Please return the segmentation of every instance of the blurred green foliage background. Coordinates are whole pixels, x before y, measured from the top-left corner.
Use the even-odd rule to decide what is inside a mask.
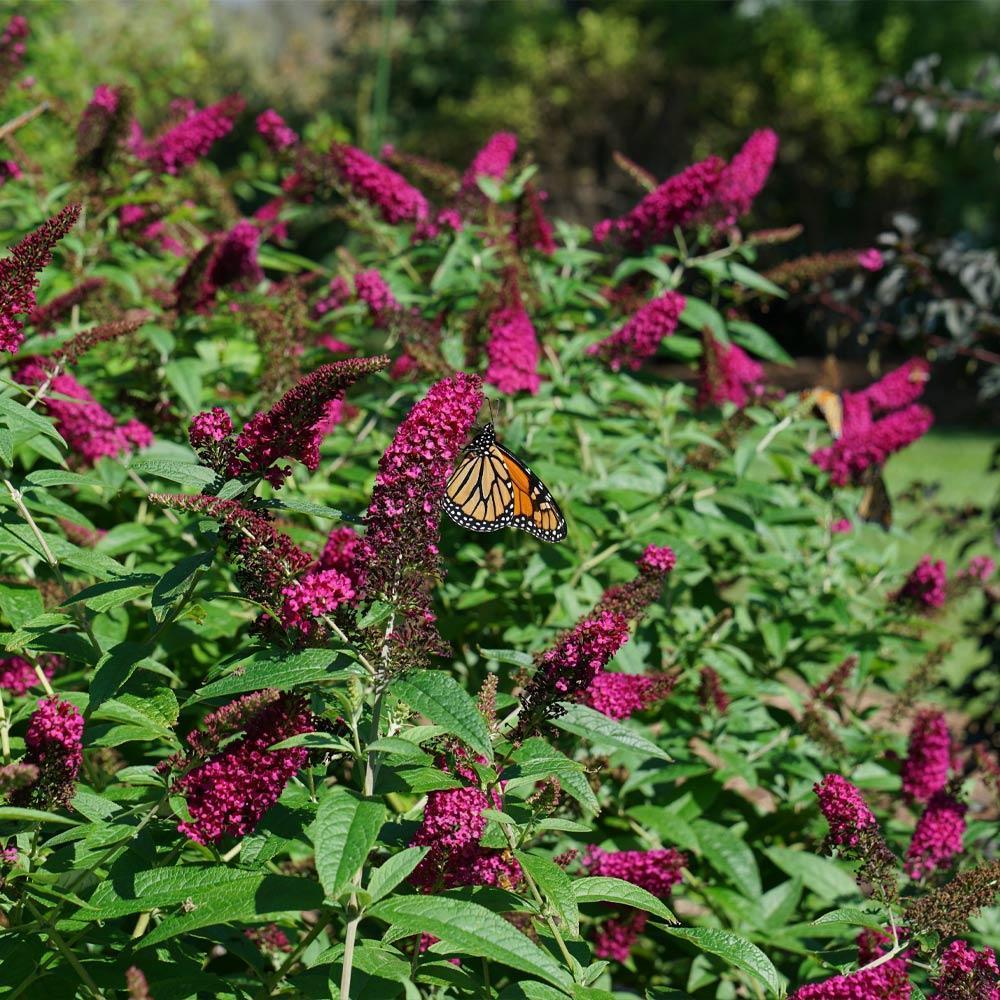
[[[942,74],[963,85],[986,57],[1000,49],[1000,4],[995,0],[788,2],[784,0],[730,0],[718,2],[523,0],[276,2],[185,0],[161,3],[90,0],[86,3],[42,2],[29,6],[34,48],[53,65],[66,105],[78,109],[97,80],[131,81],[139,95],[139,116],[156,123],[173,97],[189,97],[204,102],[238,89],[254,111],[274,105],[298,128],[346,135],[375,152],[383,142],[463,166],[471,150],[496,128],[514,129],[539,162],[556,214],[590,223],[635,201],[635,188],[614,166],[611,153],[619,149],[661,178],[711,151],[729,157],[753,128],[770,125],[782,136],[779,167],[756,207],[756,217],[770,225],[804,223],[803,250],[866,244],[898,209],[912,211],[934,232],[967,232],[975,242],[995,242],[997,186],[996,150],[967,129],[953,142],[919,131],[871,102],[880,79],[902,75],[917,56],[940,53]],[[242,136],[232,136],[231,149],[241,148]]]

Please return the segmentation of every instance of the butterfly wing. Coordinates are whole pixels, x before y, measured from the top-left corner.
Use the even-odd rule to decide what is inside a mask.
[[[448,483],[443,506],[445,513],[461,526],[472,531],[491,532],[511,524],[514,502],[514,489],[507,472],[507,465],[503,454],[493,440],[491,424],[487,426],[466,449],[463,457]]]
[[[869,470],[869,474],[866,478],[864,493],[859,503],[858,513],[862,520],[869,523],[879,523],[887,532],[892,525],[893,515],[892,503],[884,477],[880,470]]]
[[[843,429],[843,403],[839,394],[824,388],[813,389],[812,400],[823,416],[834,438],[839,438]]]
[[[505,461],[508,476],[513,488],[513,506],[510,524],[544,541],[557,542],[567,538],[567,527],[565,518],[551,493],[538,477],[515,456],[501,446],[496,445],[497,450],[501,453]]]

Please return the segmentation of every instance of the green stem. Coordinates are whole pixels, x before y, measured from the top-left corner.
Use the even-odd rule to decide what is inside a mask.
[[[103,1000],[104,995],[99,988],[89,973],[69,948],[59,933],[53,926],[45,925],[45,932],[49,940],[64,957],[93,995]],[[42,915],[30,900],[26,899],[26,905],[40,922],[44,923]]]

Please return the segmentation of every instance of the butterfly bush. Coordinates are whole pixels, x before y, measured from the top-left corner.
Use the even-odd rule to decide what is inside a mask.
[[[233,95],[200,110],[192,104],[184,106],[181,120],[151,140],[147,140],[137,122],[133,124],[129,144],[132,152],[157,172],[174,176],[202,159],[217,141],[229,134],[245,106],[244,100],[238,95]]]
[[[62,372],[50,362],[34,360],[23,365],[16,371],[15,378],[21,385],[38,387],[42,400],[42,408],[54,418],[57,428],[80,463],[84,465],[93,465],[100,457],[125,455],[151,445],[153,441],[153,434],[146,425],[134,419],[119,423],[73,375]]]
[[[909,739],[908,752],[901,771],[903,793],[910,799],[919,802],[927,802],[945,787],[952,760],[952,739],[943,713],[936,710],[922,710],[914,718]]]
[[[82,744],[84,721],[75,705],[56,696],[41,699],[31,717],[24,738],[26,753],[23,763],[37,769],[37,776],[31,784],[17,790],[10,800],[16,805],[29,805],[44,809],[49,809],[67,805],[74,794],[76,780],[83,761]]]
[[[537,394],[541,381],[537,372],[540,352],[535,329],[523,303],[515,276],[509,276],[505,281],[500,305],[488,316],[489,336],[487,351],[489,362],[484,379],[505,394],[513,394],[522,391]]]
[[[79,218],[81,210],[80,205],[69,205],[12,247],[8,256],[0,260],[0,350],[13,354],[17,352],[24,340],[23,321],[17,318],[22,314],[30,314],[36,307],[36,291],[39,272],[52,262],[52,248],[67,234]]]
[[[330,151],[330,157],[343,181],[355,196],[369,203],[378,210],[384,221],[394,224],[404,222],[417,223],[425,221],[429,214],[429,206],[423,194],[407,182],[402,176],[357,148],[341,143],[334,143]]]
[[[655,354],[662,340],[676,330],[679,318],[685,307],[685,300],[682,295],[669,291],[644,305],[617,331],[603,340],[588,347],[588,354],[595,356],[606,362],[612,370],[617,371],[625,367],[636,371]]]
[[[947,587],[946,566],[944,560],[935,560],[929,555],[924,555],[910,573],[903,586],[895,596],[896,601],[913,605],[924,610],[930,610],[942,607],[947,599]]]
[[[707,338],[699,373],[698,406],[717,405],[730,402],[741,408],[763,393],[764,368],[752,359],[736,344],[725,345],[712,338]]]
[[[498,132],[491,137],[483,148],[477,152],[462,178],[461,185],[462,192],[478,192],[477,178],[483,176],[502,181],[510,166],[518,147],[517,135],[509,132]]]
[[[175,781],[172,787],[175,793],[184,797],[191,819],[182,821],[177,828],[189,838],[200,843],[217,843],[227,836],[240,837],[253,831],[264,814],[275,804],[288,782],[304,765],[308,757],[308,750],[302,746],[271,751],[271,745],[314,729],[314,721],[303,698],[291,695],[282,695],[260,709],[246,722],[243,736],[203,763],[198,763]]]
[[[990,649],[996,589],[985,512],[934,500],[929,527],[962,555],[950,580],[934,554],[909,574],[847,486],[871,486],[889,458],[929,429],[928,362],[916,357],[841,395],[842,433],[817,443],[809,407],[831,396],[766,389],[762,359],[780,356],[768,335],[784,308],[750,270],[766,258],[771,279],[792,291],[821,280],[873,284],[908,251],[857,246],[781,261],[782,246],[806,233],[772,198],[773,229],[743,229],[780,162],[777,133],[759,128],[728,161],[712,155],[661,181],[619,153],[613,160],[642,193],[592,230],[548,214],[568,197],[530,169],[533,154],[506,130],[441,164],[413,137],[373,156],[328,126],[230,98],[205,107],[181,95],[156,119],[142,66],[131,88],[112,78],[0,90],[8,160],[0,160],[7,256],[0,259],[0,344],[10,356],[0,409],[4,558],[0,579],[0,920],[25,997],[73,980],[86,993],[163,997],[190,980],[205,995],[376,994],[388,983],[402,995],[580,990],[597,998],[675,990],[805,998],[996,997],[996,957],[982,946],[1000,884],[990,838],[1000,767],[980,732],[993,690],[989,669],[965,676],[951,649],[959,635]],[[526,440],[524,461],[549,459],[551,492],[568,516],[568,538],[556,546],[511,527],[474,535],[440,519],[447,487],[490,394],[499,437]],[[0,86],[31,66],[25,21],[13,18],[0,38]],[[853,962],[849,924],[797,933],[838,906],[868,914]],[[974,752],[952,744],[939,676],[946,660],[962,723]],[[858,885],[807,877],[829,853]],[[665,925],[647,892],[678,913],[682,948]],[[920,491],[910,490],[894,532],[905,538]],[[761,896],[769,921],[748,920],[744,897]],[[38,928],[60,934],[61,947],[39,947]],[[708,304],[722,328],[699,329]],[[905,347],[880,338],[880,357]]]
[[[933,982],[935,991],[931,996],[931,1000],[962,1000],[973,997],[989,1000],[1000,1000],[1000,970],[994,950],[988,946],[978,951],[962,940],[950,942],[942,955],[940,972]]]
[[[963,840],[966,827],[965,816],[968,807],[943,791],[937,791],[930,799],[917,825],[906,853],[904,866],[907,875],[912,879],[923,879],[939,869],[947,869],[955,858],[962,854]]]

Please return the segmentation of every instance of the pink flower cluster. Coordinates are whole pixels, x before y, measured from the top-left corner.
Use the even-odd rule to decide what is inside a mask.
[[[365,304],[376,321],[383,322],[391,314],[399,311],[403,308],[394,295],[388,284],[377,270],[371,269],[357,273],[354,279],[356,293],[359,299]]]
[[[699,382],[697,404],[699,408],[711,405],[720,406],[726,402],[731,402],[741,409],[753,398],[758,397],[763,393],[763,383],[764,371],[761,365],[752,359],[736,344],[726,345],[707,335],[699,372]]]
[[[629,718],[633,713],[647,708],[669,695],[674,686],[676,679],[672,676],[658,676],[615,673],[600,671],[582,695],[583,703],[613,719]]]
[[[558,713],[558,702],[573,700],[587,690],[600,672],[629,637],[628,625],[626,617],[618,612],[604,611],[591,618],[585,619],[560,637],[553,647],[541,654],[537,662],[537,668],[522,697],[522,726],[529,728],[543,719]]]
[[[32,785],[18,789],[11,798],[13,804],[51,808],[67,805],[74,794],[74,784],[82,763],[82,739],[84,720],[74,705],[54,696],[40,700],[37,709],[31,716],[25,738],[26,754],[22,763],[38,767],[38,778]]]
[[[836,485],[844,485],[857,479],[870,466],[880,467],[893,454],[912,444],[929,430],[933,422],[933,414],[925,406],[913,405],[897,411],[875,422],[864,432],[852,434],[846,432],[829,447],[816,450],[811,457],[816,465],[828,472]]]
[[[434,384],[400,424],[393,440],[380,460],[367,517],[368,528],[359,559],[367,565],[371,584],[389,594],[402,567],[422,567],[430,571],[437,563],[438,526],[445,488],[453,466],[484,401],[479,376],[460,373]]]
[[[0,657],[0,690],[5,690],[16,696],[22,696],[40,682],[33,664],[24,658],[18,656]],[[46,677],[51,678],[55,671],[58,660],[54,657],[47,657],[39,662]]]
[[[930,555],[924,555],[910,573],[903,586],[894,596],[897,601],[911,604],[925,610],[943,607],[947,597],[947,582],[946,565],[943,560],[934,561]]]
[[[773,130],[765,129],[753,132],[741,149],[723,170],[714,199],[723,215],[723,221],[729,224],[748,212],[753,202],[765,185],[776,159],[779,142],[777,134]]]
[[[158,172],[175,175],[205,156],[217,140],[227,135],[232,129],[236,119],[245,107],[245,102],[236,94],[200,110],[189,104],[184,106],[184,119],[150,142],[145,139],[140,128],[135,122],[130,145],[133,153]]]
[[[618,331],[587,349],[589,355],[601,357],[616,372],[624,366],[636,371],[655,354],[662,340],[676,330],[679,318],[686,305],[685,297],[671,290],[641,307]]]
[[[281,611],[281,623],[285,629],[296,631],[308,639],[316,629],[316,618],[331,613],[343,604],[352,601],[357,596],[350,579],[342,573],[332,569],[320,569],[308,573],[282,589],[284,600]]]
[[[845,534],[850,533],[853,529],[853,524],[849,519],[841,518],[832,522],[830,526],[830,530],[832,534]]]
[[[242,290],[248,289],[263,280],[264,275],[258,261],[260,234],[256,225],[248,220],[241,220],[229,231],[218,237],[198,292],[197,308],[204,311],[214,299],[219,289],[227,287]]]
[[[982,583],[986,583],[996,572],[997,564],[991,557],[984,555],[978,555],[972,557],[966,567],[958,573],[960,577]]]
[[[484,176],[501,180],[509,168],[517,149],[518,143],[517,136],[509,132],[499,132],[491,136],[484,147],[477,152],[462,178],[461,189],[463,193],[478,192],[477,177]]]
[[[667,180],[643,198],[631,211],[621,218],[604,220],[594,227],[593,235],[596,242],[605,242],[612,234],[636,251],[657,242],[672,233],[674,227],[684,227],[704,216],[713,204],[725,166],[724,161],[714,156],[690,166]]]
[[[223,408],[216,406],[210,411],[205,411],[198,414],[192,419],[189,429],[189,441],[193,449],[197,451],[222,442],[234,432],[233,424],[229,415]]]
[[[338,275],[330,280],[326,295],[317,301],[312,308],[311,315],[313,319],[319,319],[329,312],[337,310],[346,304],[351,296],[351,289],[346,279]]]
[[[342,143],[334,143],[329,154],[341,178],[355,196],[366,201],[378,210],[384,221],[391,224],[424,222],[429,217],[429,206],[423,194],[405,180],[402,176],[357,148]]]
[[[822,982],[803,986],[789,996],[789,1000],[909,1000],[912,990],[908,977],[906,959],[895,958],[874,968],[861,970],[847,975],[838,975]]]
[[[819,801],[819,806],[829,826],[829,842],[837,847],[852,848],[859,846],[862,831],[878,827],[876,819],[856,787],[839,774],[827,774],[813,789]]]
[[[858,480],[866,469],[883,465],[889,456],[917,440],[927,432],[933,422],[933,416],[928,408],[914,404],[923,392],[929,377],[929,368],[923,359],[913,359],[858,393],[845,393],[843,397],[843,431],[830,447],[817,450],[811,456],[814,463],[829,473],[834,484],[841,485]],[[877,421],[873,418],[880,414],[888,414]]]
[[[962,939],[950,943],[941,957],[941,969],[937,978],[933,980],[935,992],[929,1000],[1000,1000],[1000,970],[994,950],[988,946],[978,952]]]
[[[675,227],[684,227],[697,222],[708,221],[730,224],[747,212],[767,181],[777,155],[778,137],[771,129],[763,129],[753,133],[728,165],[721,158],[713,156],[692,165],[665,181],[641,200],[631,211],[621,218],[604,220],[593,228],[595,241],[603,242],[613,235],[638,251],[670,235]]]
[[[24,341],[23,324],[16,317],[20,314],[31,313],[37,305],[35,294],[38,282],[37,274],[52,261],[52,251],[55,244],[67,234],[79,217],[81,208],[77,203],[67,206],[17,243],[0,263],[0,350],[15,354]]]
[[[309,752],[304,746],[271,751],[271,745],[297,735],[315,730],[315,721],[303,697],[285,694],[262,709],[247,723],[244,736],[179,778],[174,784],[174,790],[185,797],[191,820],[179,823],[179,830],[193,840],[203,844],[219,842],[225,836],[241,837],[253,831],[264,814],[275,804],[288,782],[306,762]]]
[[[21,15],[14,15],[8,21],[0,37],[0,91],[10,80],[15,75],[21,64],[26,51],[24,40],[28,36],[29,28],[27,19]]]
[[[883,256],[879,250],[875,248],[868,248],[858,253],[857,258],[857,262],[863,269],[873,273],[881,270],[884,266],[884,260]]]
[[[17,180],[21,178],[23,174],[18,164],[13,160],[0,160],[0,188],[9,180]]]
[[[344,359],[323,365],[302,378],[267,411],[254,414],[246,423],[235,441],[235,451],[245,455],[245,460],[233,460],[227,471],[232,476],[248,473],[261,474],[275,487],[279,487],[292,470],[285,466],[272,466],[275,461],[285,458],[297,459],[313,472],[319,465],[319,447],[330,427],[331,408],[341,400],[346,389],[360,379],[385,367],[388,360],[384,357]]]
[[[488,824],[482,812],[487,808],[502,809],[502,799],[496,790],[489,796],[478,787],[470,786],[431,792],[428,796],[421,825],[411,841],[411,846],[429,847],[429,851],[410,876],[411,883],[421,890],[428,893],[465,885],[499,885],[510,888],[521,879],[520,867],[508,852],[480,846],[479,842]],[[475,771],[459,762],[454,769],[469,782],[476,779]],[[445,762],[439,762],[445,771],[450,770]]]
[[[518,201],[513,233],[514,240],[519,250],[534,249],[546,255],[552,255],[556,249],[552,226],[545,213],[543,204],[548,194],[535,188],[529,181],[525,186],[522,195]]]
[[[23,365],[15,374],[15,379],[23,385],[38,385],[49,384],[49,391],[42,404],[55,421],[57,429],[66,442],[71,456],[91,466],[101,457],[129,454],[134,448],[145,448],[152,444],[153,436],[148,427],[135,419],[119,424],[74,377],[66,373],[58,374],[53,379],[50,363],[42,360],[32,360]]]
[[[267,109],[256,116],[256,130],[274,151],[280,152],[295,146],[299,143],[299,136],[293,129],[288,126],[280,114],[275,109]]]
[[[923,393],[930,376],[929,364],[923,358],[913,358],[887,374],[877,381],[856,394],[857,398],[867,403],[869,411],[872,415],[898,410],[915,402]]]
[[[622,964],[628,960],[635,942],[645,929],[648,918],[647,912],[640,910],[634,910],[620,918],[610,918],[602,922],[597,928],[594,935],[594,954],[596,958],[616,961]]]
[[[713,708],[720,715],[726,714],[731,700],[722,683],[721,677],[715,669],[707,665],[700,668],[699,674],[700,680],[697,695],[701,707],[706,710]]]
[[[938,791],[931,798],[916,827],[905,857],[904,869],[909,878],[916,880],[923,879],[937,870],[946,870],[954,858],[962,852],[967,806],[959,802],[945,791]]]
[[[355,592],[363,593],[366,574],[365,567],[360,558],[363,548],[362,539],[354,529],[348,526],[331,530],[319,559],[319,568],[323,570],[335,570],[348,578]]]
[[[514,394],[520,391],[536,394],[541,383],[538,368],[540,351],[535,329],[525,308],[515,278],[509,275],[506,280],[500,306],[489,317],[488,323],[490,335],[487,346],[488,366],[484,379],[505,394]]]
[[[650,544],[646,548],[637,563],[638,568],[643,572],[653,573],[663,575],[672,572],[676,564],[676,555],[670,546],[658,546]]]
[[[951,736],[943,713],[935,710],[925,710],[918,713],[914,720],[909,740],[908,753],[901,770],[903,794],[911,801],[927,802],[946,785],[951,764]]]

